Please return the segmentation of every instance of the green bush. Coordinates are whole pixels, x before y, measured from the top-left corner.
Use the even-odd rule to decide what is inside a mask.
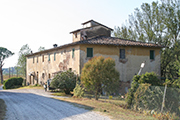
[[[163,99],[164,91],[165,87],[163,86],[150,86],[152,85],[145,83],[147,84],[140,84],[138,88],[134,94],[133,104],[133,108],[136,110],[140,109],[143,110],[153,110],[159,113],[160,112],[161,112],[162,103]],[[165,102],[163,106],[163,113],[174,113],[179,116],[180,116],[180,111],[178,107],[179,105],[180,107],[179,99],[180,89],[174,88],[167,87],[166,92]]]
[[[22,86],[23,80],[24,79],[20,77],[16,78],[18,77],[12,77],[14,78],[9,78],[9,79],[3,82],[3,89],[10,89],[15,87],[16,86]]]
[[[139,81],[138,79],[138,83],[142,84],[143,83],[147,83],[152,85],[153,86],[161,86],[162,85],[162,81],[159,79],[158,79],[157,75],[153,72],[150,73],[146,72],[146,73],[141,75]]]
[[[85,62],[84,66],[82,70],[81,77],[81,82],[84,86],[88,92],[92,91],[97,101],[99,97],[101,93],[102,95],[102,90],[106,92],[107,94],[118,93],[118,91],[120,84],[120,75],[118,71],[116,70],[115,65],[115,60],[109,57],[110,58],[105,58],[101,56],[97,57],[94,57],[86,63]]]
[[[129,91],[126,96],[126,100],[127,106],[128,108],[132,107],[133,103],[134,105],[133,101],[134,97],[134,93],[135,93],[139,86],[139,84],[143,84],[147,83],[155,86],[161,86],[162,84],[161,80],[159,79],[158,79],[157,75],[153,72],[149,73],[147,72],[144,74],[140,75],[136,75],[134,76],[132,81],[131,88],[130,87]]]
[[[139,86],[138,79],[139,81],[140,77],[141,76],[138,75],[134,76],[131,84],[131,88],[130,88],[128,93],[127,93],[125,98],[127,99],[125,99],[127,104],[127,108],[130,108],[133,103],[131,102],[133,102],[134,94]]]
[[[84,96],[84,88],[80,87],[82,86],[80,85],[77,83],[76,82],[76,86],[73,91],[74,95],[72,95],[76,97],[80,97],[80,98]]]
[[[73,72],[69,71],[65,71],[67,72],[63,72],[58,74],[53,78],[51,83],[50,86],[54,88],[56,88],[62,90],[67,94],[70,94],[70,91],[74,91],[72,90],[74,89],[76,84],[76,79],[77,77]]]

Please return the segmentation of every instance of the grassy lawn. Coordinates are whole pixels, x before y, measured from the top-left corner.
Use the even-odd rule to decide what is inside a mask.
[[[147,116],[141,113],[133,111],[128,109],[124,109],[123,106],[125,105],[125,101],[121,100],[109,100],[99,99],[98,101],[93,98],[92,99],[84,98],[54,98],[59,100],[68,102],[73,103],[74,103],[74,105],[78,107],[78,106],[82,107],[86,109],[92,110],[100,113],[101,114],[108,116],[113,119],[118,120],[125,120],[123,119],[130,120],[155,120],[155,118],[151,116]]]
[[[1,99],[0,100],[0,120],[3,120],[5,116],[6,112],[6,106],[5,102]]]
[[[17,88],[15,89],[44,89],[43,86],[36,86],[28,85],[30,86],[25,86]]]
[[[50,95],[59,96],[73,97],[71,96],[73,95],[68,95],[63,92],[54,92]]]
[[[124,100],[120,100],[104,99],[99,99],[98,101],[93,98],[89,99],[90,98],[74,98],[70,96],[72,95],[66,95],[65,93],[61,92],[53,92],[52,95],[57,96],[66,96],[70,98],[61,98],[53,97],[56,99],[72,104],[77,107],[83,108],[88,110],[92,110],[98,112],[98,113],[103,115],[108,116],[112,119],[117,120],[151,120],[155,120],[157,119],[151,116],[148,116],[142,113],[135,111],[129,110],[131,109],[126,109],[124,108],[126,103],[125,102]],[[43,89],[43,87],[33,86],[27,86],[18,88],[19,89]]]
[[[3,79],[4,81],[8,79],[9,79],[9,75],[3,75]],[[12,77],[17,77],[17,75],[13,75],[13,76],[11,74],[10,79]],[[25,78],[21,75],[18,75],[18,77],[20,77]]]

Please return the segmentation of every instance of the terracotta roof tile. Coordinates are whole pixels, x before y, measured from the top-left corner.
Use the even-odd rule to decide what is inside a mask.
[[[150,47],[159,47],[163,48],[164,46],[156,44],[143,42],[139,41],[128,40],[112,37],[97,37],[95,38],[94,38],[86,40],[76,42],[75,44],[95,44],[104,45],[108,45],[123,46],[135,46]]]
[[[49,51],[55,50],[60,48],[64,48],[70,46],[82,44],[87,44],[102,45],[107,45],[122,46],[134,46],[149,47],[154,47],[163,48],[164,46],[156,44],[143,42],[130,40],[123,39],[112,37],[98,37],[94,38],[86,40],[79,41],[63,45],[59,46],[55,48],[53,48],[46,50],[42,51],[27,55],[28,56],[26,57],[35,55],[37,54],[51,52]]]

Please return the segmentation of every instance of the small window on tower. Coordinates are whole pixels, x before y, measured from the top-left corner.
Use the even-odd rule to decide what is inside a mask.
[[[75,38],[77,38],[77,33],[75,33]]]

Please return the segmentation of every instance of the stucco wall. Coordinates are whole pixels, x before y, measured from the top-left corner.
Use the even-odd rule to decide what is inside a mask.
[[[77,41],[89,39],[95,37],[102,36],[106,36],[110,37],[111,35],[111,31],[108,29],[100,25],[96,25],[98,26],[94,26],[90,28],[84,29],[83,29],[79,32],[77,32],[73,33],[72,38],[73,36],[73,42],[77,42]]]
[[[119,71],[120,75],[120,80],[124,82],[126,82],[131,81],[134,75],[137,74],[140,68],[141,63],[144,61],[146,61],[145,67],[144,68],[141,73],[150,72],[154,71],[156,73],[159,75],[160,75],[160,48],[156,48],[140,47],[129,47],[131,46],[123,47],[112,46],[98,45],[81,45],[80,48],[80,56],[81,54],[80,60],[81,64],[80,68],[82,69],[84,64],[85,63],[90,59],[86,57],[87,55],[87,48],[93,48],[93,56],[101,56],[106,57],[104,58],[110,57],[114,59],[116,64],[115,68]],[[126,58],[122,60],[119,59],[120,52],[119,54],[120,49],[125,49],[125,52]],[[154,50],[155,52],[155,58],[154,60],[150,60],[150,50]]]
[[[72,46],[62,49],[54,50],[50,52],[38,54],[38,55],[27,57],[27,82],[34,84],[38,83],[40,84],[46,82],[49,77],[52,78],[54,74],[52,74],[58,71],[62,71],[69,70],[70,67],[76,74],[79,74],[79,59],[80,53],[79,46]],[[72,58],[72,49],[74,49],[74,58]],[[33,76],[29,76],[30,73],[34,74],[34,79],[33,77]],[[54,52],[56,56],[56,60],[54,60]],[[44,54],[44,62],[42,61],[43,57]],[[49,54],[50,56],[50,62],[49,59]],[[33,56],[34,58],[34,64],[33,61]],[[37,56],[38,58],[38,64],[37,61]],[[43,76],[43,72],[44,74],[44,79]],[[30,81],[31,78],[31,83]],[[38,75],[37,73],[38,71]],[[34,83],[33,81],[34,80]]]
[[[80,32],[77,32],[72,34],[73,40],[72,38],[73,42],[75,42],[80,41],[81,37],[81,36]],[[77,33],[77,38],[76,36]]]

